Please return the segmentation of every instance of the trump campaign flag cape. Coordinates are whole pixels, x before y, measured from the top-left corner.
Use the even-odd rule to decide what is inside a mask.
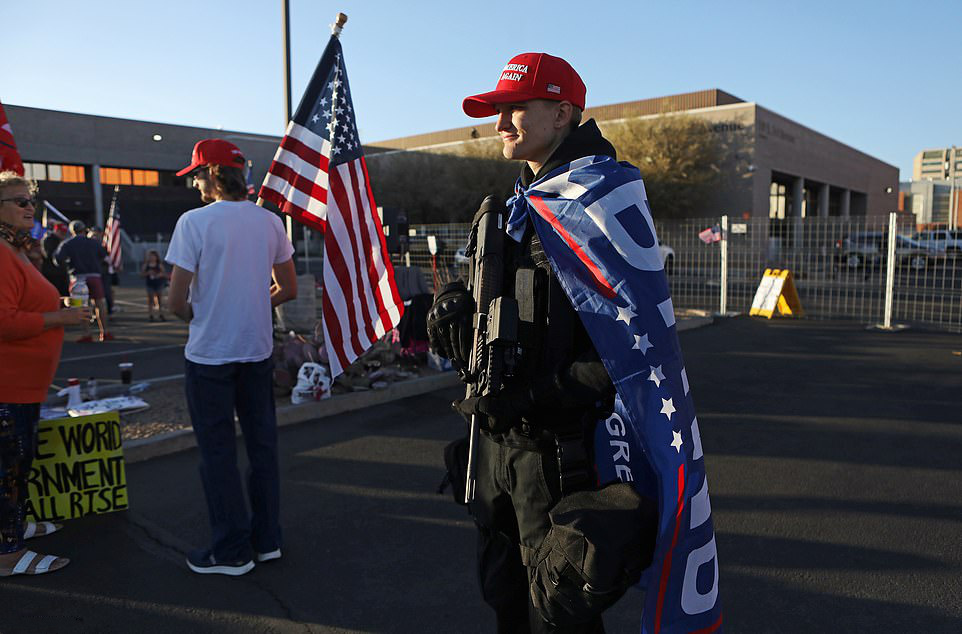
[[[589,156],[560,167],[523,189],[519,183],[511,200],[506,232],[518,241],[530,219],[556,275],[585,326],[617,390],[614,414],[596,428],[595,449],[600,482],[629,481],[642,494],[659,501],[659,530],[653,563],[641,580],[647,590],[641,628],[643,634],[721,631],[721,606],[718,594],[718,567],[704,459],[695,413],[676,331],[672,303],[642,177],[636,168],[607,156]]]

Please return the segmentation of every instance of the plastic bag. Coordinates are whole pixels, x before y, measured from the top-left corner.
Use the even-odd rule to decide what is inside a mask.
[[[308,362],[301,365],[297,377],[297,382],[292,391],[291,398],[292,404],[297,404],[324,399],[330,397],[331,380],[327,368],[317,363]]]

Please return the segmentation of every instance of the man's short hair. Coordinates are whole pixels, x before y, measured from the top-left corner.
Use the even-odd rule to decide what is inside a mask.
[[[579,108],[572,104],[572,110],[570,124],[569,129],[569,133],[574,131],[580,126],[582,119],[583,111]]]
[[[86,227],[85,223],[80,220],[75,220],[70,222],[69,228],[71,233],[75,235],[80,235],[85,231]]]
[[[219,190],[224,194],[233,198],[246,198],[248,193],[247,185],[243,170],[239,168],[220,165],[208,165],[212,181]]]

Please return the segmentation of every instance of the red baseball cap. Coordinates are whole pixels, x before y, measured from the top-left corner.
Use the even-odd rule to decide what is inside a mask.
[[[463,102],[463,110],[468,116],[476,118],[492,116],[498,114],[493,105],[505,103],[520,102],[536,99],[546,99],[558,101],[568,101],[580,109],[584,110],[586,90],[585,84],[573,68],[563,59],[544,53],[523,53],[512,58],[502,71],[495,90],[465,98]]]
[[[241,151],[233,143],[220,139],[205,139],[196,143],[193,149],[191,161],[189,166],[177,172],[177,176],[182,176],[200,167],[208,165],[221,165],[231,167],[240,168],[244,166],[246,161]]]

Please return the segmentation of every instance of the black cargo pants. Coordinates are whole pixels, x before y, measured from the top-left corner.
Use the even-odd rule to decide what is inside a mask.
[[[573,627],[558,627],[546,623],[534,609],[529,596],[529,582],[534,556],[550,528],[549,511],[561,497],[556,448],[549,442],[534,440],[512,430],[502,442],[496,442],[484,433],[480,434],[475,502],[471,503],[471,511],[479,527],[478,568],[483,599],[497,612],[498,634],[604,634],[601,616],[589,623]]]

